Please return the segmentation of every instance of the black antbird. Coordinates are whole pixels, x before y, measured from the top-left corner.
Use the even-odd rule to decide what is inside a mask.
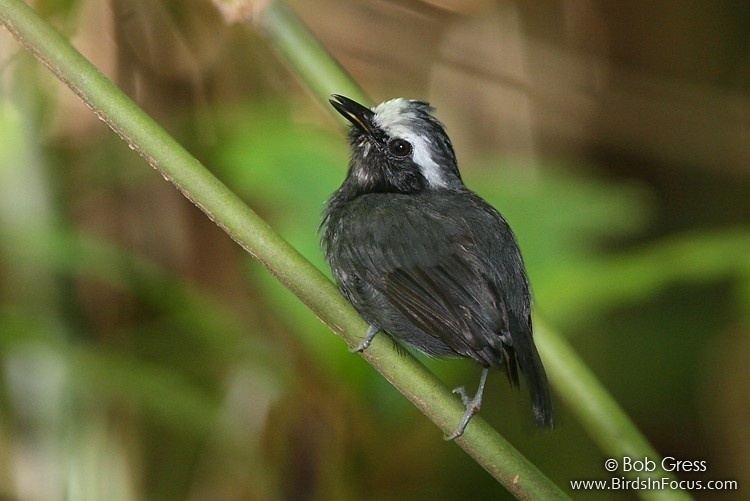
[[[467,410],[450,439],[460,436],[480,406],[489,368],[502,367],[513,385],[517,385],[519,371],[524,374],[529,386],[536,422],[541,426],[552,426],[551,400],[545,372],[532,339],[529,286],[521,255],[511,230],[501,214],[462,184],[452,144],[440,122],[431,114],[432,108],[426,102],[398,99],[387,101],[371,109],[338,94],[329,101],[352,125],[350,135],[352,155],[346,180],[329,200],[324,218],[322,241],[328,261],[340,289],[371,327],[357,351],[365,350],[379,330],[431,356],[470,357],[484,367],[475,397],[469,397],[463,387],[456,388]]]

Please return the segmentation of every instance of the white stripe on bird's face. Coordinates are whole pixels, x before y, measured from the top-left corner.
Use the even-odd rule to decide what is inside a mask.
[[[423,176],[432,187],[447,187],[447,182],[439,166],[435,161],[432,154],[431,141],[428,135],[415,130],[415,125],[418,125],[420,119],[414,109],[411,101],[403,98],[396,98],[382,103],[371,109],[375,114],[373,120],[376,126],[383,130],[389,136],[403,139],[411,143],[413,151],[412,159],[419,167]]]

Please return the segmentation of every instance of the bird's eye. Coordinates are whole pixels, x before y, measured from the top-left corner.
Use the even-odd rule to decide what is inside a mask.
[[[405,157],[412,153],[412,145],[407,141],[403,139],[399,138],[392,138],[388,143],[388,149],[390,153],[397,157]]]

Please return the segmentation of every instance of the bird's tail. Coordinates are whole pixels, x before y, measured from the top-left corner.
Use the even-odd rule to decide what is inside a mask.
[[[529,389],[535,420],[538,426],[552,429],[553,423],[553,411],[549,385],[543,365],[533,341],[530,318],[527,328],[519,325],[511,326],[511,334],[519,368],[525,377]]]

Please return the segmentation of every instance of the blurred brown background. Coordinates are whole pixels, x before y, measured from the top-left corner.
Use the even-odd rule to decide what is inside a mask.
[[[9,499],[503,499],[509,495],[411,406],[197,210],[116,138],[100,121],[3,31],[0,42],[0,494]],[[537,312],[566,335],[662,455],[707,461],[708,471],[682,479],[737,479],[745,492],[750,482],[750,336],[750,3],[710,2],[324,0],[289,4],[332,54],[376,101],[401,96],[431,101],[453,140],[466,183],[497,206],[516,229],[533,281]],[[37,0],[34,7],[316,265],[324,268],[315,233],[324,201],[345,175],[347,148],[344,134],[260,30],[263,2],[257,2],[255,22],[229,24],[209,0]],[[500,376],[491,379],[482,414],[566,491],[570,479],[606,478],[603,457],[579,423],[558,404],[559,426],[552,434],[534,431],[523,392],[512,392]],[[474,381],[477,371],[470,363],[425,361],[451,386]],[[601,493],[570,493],[595,500]],[[632,491],[606,497],[631,499]]]

